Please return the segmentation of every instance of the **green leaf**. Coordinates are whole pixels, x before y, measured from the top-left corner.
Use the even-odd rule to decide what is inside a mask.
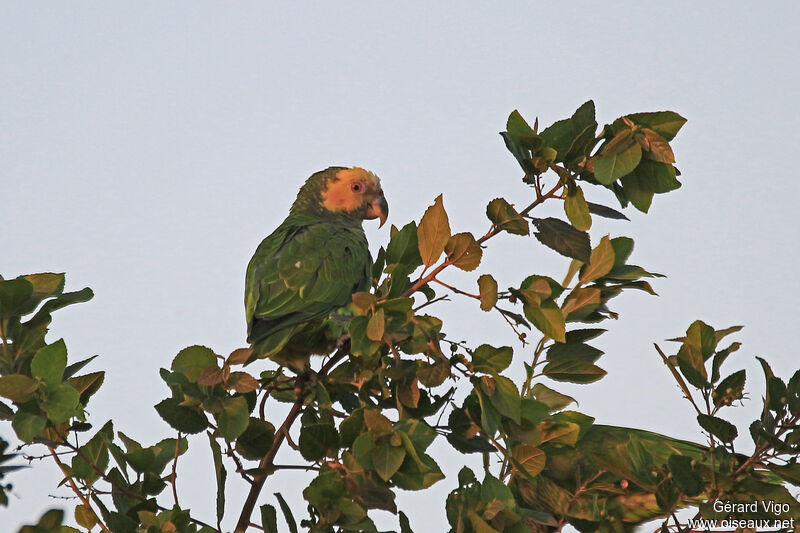
[[[84,375],[69,378],[68,383],[74,387],[80,394],[80,402],[85,406],[92,395],[97,392],[103,383],[105,374],[103,371],[99,371]]]
[[[442,384],[450,374],[450,366],[446,361],[442,360],[432,364],[423,362],[417,372],[417,377],[422,384],[428,387],[435,387]]]
[[[174,359],[171,368],[174,372],[182,373],[191,383],[197,382],[206,367],[217,365],[217,358],[212,350],[204,346],[195,345],[182,349]]]
[[[407,461],[403,462],[402,467],[396,472],[392,478],[392,483],[401,488],[407,490],[422,490],[429,487],[438,481],[444,478],[444,475],[436,462],[431,457],[424,453],[420,453],[419,457],[422,469],[416,461]]]
[[[640,164],[633,172],[623,177],[621,181],[625,193],[636,208],[643,212],[648,212],[654,193],[665,193],[679,188],[681,184],[676,178],[676,172],[673,166],[645,159]]]
[[[535,383],[531,391],[533,397],[537,400],[544,403],[549,407],[551,411],[560,411],[572,403],[576,403],[576,401],[571,397],[558,392],[540,383]]]
[[[484,311],[489,311],[496,305],[498,298],[498,285],[495,279],[490,274],[485,274],[478,277],[478,282],[480,298],[480,308]]]
[[[738,436],[738,432],[735,426],[726,420],[713,416],[702,414],[698,414],[697,419],[700,426],[714,436],[724,442],[728,443],[732,442]]]
[[[372,461],[375,471],[384,481],[388,481],[402,465],[407,452],[403,447],[392,446],[387,438],[382,443],[377,445],[372,452]]]
[[[492,404],[497,410],[501,414],[509,418],[517,424],[520,424],[521,410],[521,401],[518,390],[513,382],[509,379],[503,376],[495,376],[493,379],[495,388],[493,393],[490,397]]]
[[[565,338],[565,325],[564,316],[561,310],[554,301],[545,301],[539,307],[527,304],[523,305],[523,310],[526,317],[536,328],[549,337],[559,342],[564,342]]]
[[[584,268],[580,278],[580,283],[586,284],[596,280],[604,276],[609,273],[614,265],[615,261],[614,249],[610,241],[608,236],[604,236],[601,240],[597,247],[592,250],[588,264]]]
[[[615,260],[614,265],[615,268],[623,266],[631,254],[634,248],[634,240],[628,237],[617,237],[610,240],[614,253]]]
[[[243,396],[224,398],[221,402],[222,410],[218,418],[218,431],[227,441],[233,441],[245,432],[249,422],[249,407],[246,398]]]
[[[179,401],[173,398],[168,398],[156,405],[155,408],[162,419],[170,425],[174,429],[180,432],[190,434],[200,433],[208,427],[208,421],[205,415],[197,410],[185,406],[179,405]]]
[[[107,470],[109,459],[108,448],[108,444],[113,438],[113,425],[112,421],[108,421],[90,440],[80,447],[80,454],[76,454],[72,458],[71,464],[74,475],[84,480],[89,486],[99,479],[99,475],[93,466],[103,472]]]
[[[54,386],[62,382],[62,380],[67,361],[67,351],[63,338],[53,343],[45,346],[37,351],[31,362],[31,373],[33,377],[38,378],[49,385]]]
[[[583,320],[598,308],[602,302],[602,291],[595,287],[576,287],[570,293],[562,305],[562,314],[570,321]]]
[[[93,291],[88,287],[78,291],[64,293],[53,299],[48,300],[41,306],[32,319],[25,324],[36,323],[50,323],[50,314],[54,311],[75,303],[86,302],[94,297]]]
[[[602,379],[608,372],[588,361],[575,358],[564,358],[546,364],[542,371],[547,377],[556,381],[583,384],[591,383]]]
[[[73,376],[80,370],[93,360],[99,356],[95,355],[90,357],[69,365],[65,369],[63,375],[63,379],[69,378]]]
[[[649,128],[661,135],[667,141],[671,141],[687,120],[675,112],[669,111],[660,111],[658,112],[644,112],[631,114],[626,116],[635,124]],[[614,122],[614,127],[625,127],[621,118]]]
[[[510,488],[499,480],[487,472],[481,485],[481,489],[480,498],[484,503],[488,503],[496,499],[508,508],[514,508],[516,505],[513,494]]]
[[[486,212],[489,219],[495,226],[509,233],[519,235],[529,235],[529,226],[527,221],[503,198],[497,198],[488,203]]]
[[[416,223],[412,221],[407,224],[392,237],[387,247],[385,256],[387,265],[396,264],[404,264],[414,268],[422,263],[419,250]]]
[[[289,529],[290,533],[298,533],[296,522],[291,511],[290,507],[280,493],[274,493],[279,502],[283,515]]]
[[[686,357],[681,357],[682,354],[687,352],[683,346],[678,354],[677,359],[678,367],[681,373],[691,385],[698,389],[708,388],[710,385],[705,375],[705,368],[700,366],[701,370],[692,365],[691,360]]]
[[[590,229],[592,223],[589,206],[586,201],[581,187],[578,186],[569,192],[564,202],[564,207],[566,215],[573,226],[577,229],[582,231],[586,231]]]
[[[415,448],[421,451],[425,451],[435,438],[437,434],[425,421],[412,418],[408,418],[398,421],[395,425],[395,429],[404,432],[413,444]]]
[[[715,331],[712,327],[699,320],[697,320],[689,326],[684,343],[691,351],[694,358],[703,362],[707,361],[714,352],[717,343]]]
[[[138,473],[144,473],[150,471],[154,466],[156,457],[155,452],[152,448],[142,448],[129,452],[125,456],[128,464]]]
[[[323,458],[327,455],[329,450],[339,448],[339,437],[333,424],[323,423],[313,423],[315,424],[305,425],[301,428],[300,436],[298,444],[302,455],[306,460],[313,461],[319,460]]]
[[[260,505],[261,523],[262,527],[265,533],[277,533],[279,532],[277,524],[277,513],[275,507],[269,504]]]
[[[559,443],[573,446],[577,441],[581,431],[581,426],[573,422],[554,422],[544,421],[538,426],[541,433],[541,443],[549,442],[554,444]]]
[[[163,439],[151,448],[156,454],[154,463],[150,471],[159,476],[170,462],[174,461],[176,450],[179,457],[188,451],[188,439],[184,437],[180,439],[171,438]],[[109,446],[112,456],[114,455],[113,447]]]
[[[595,120],[595,104],[590,100],[579,107],[569,119],[559,120],[541,132],[540,136],[545,140],[546,145],[555,149],[558,153],[557,161],[566,161],[584,155],[588,143],[593,139],[597,124]]]
[[[75,415],[79,404],[80,396],[76,389],[67,383],[62,383],[51,389],[47,392],[45,401],[41,403],[41,407],[47,414],[48,419],[57,424],[65,422]]]
[[[590,213],[606,218],[612,219],[623,220],[629,220],[629,218],[622,213],[611,208],[606,206],[590,202],[586,202]]]
[[[424,214],[417,229],[418,246],[422,263],[426,266],[431,266],[439,259],[451,234],[448,217],[443,205],[441,194],[435,200],[433,205],[428,208]]]
[[[788,407],[793,416],[800,416],[800,370],[798,370],[790,379],[787,386],[788,400]]]
[[[480,385],[473,381],[474,389],[479,402],[481,419],[480,424],[481,428],[486,435],[493,436],[497,431],[501,422],[501,416],[490,400],[489,396],[480,390]]]
[[[25,526],[17,533],[61,533],[67,528],[62,525],[64,514],[63,510],[51,509],[44,513],[36,526]]]
[[[768,401],[766,402],[769,409],[779,414],[787,404],[788,396],[787,385],[778,377],[770,377],[767,381],[767,393]]]
[[[10,375],[0,376],[0,395],[11,400],[16,403],[24,403],[31,399],[32,395],[38,388],[37,383],[27,376],[20,374],[8,374]]]
[[[606,185],[610,185],[616,180],[632,172],[637,166],[641,160],[642,156],[642,150],[640,145],[633,141],[629,130],[624,130],[608,143],[604,149],[594,162],[594,171],[596,180],[602,184]],[[619,140],[621,150],[616,151],[617,146],[614,143]]]
[[[398,516],[400,529],[400,533],[413,533],[413,530],[411,529],[409,521],[406,515],[401,511],[400,511]]]
[[[704,485],[702,477],[691,468],[692,458],[687,456],[674,454],[669,457],[668,465],[674,481],[684,494],[691,497],[703,493]]]
[[[509,116],[507,120],[506,129],[511,136],[516,138],[531,137],[537,136],[536,134],[517,110],[514,110]]]
[[[504,346],[499,348],[495,348],[487,344],[482,344],[473,352],[472,357],[473,369],[477,371],[493,374],[499,373],[510,365],[513,354],[512,348],[508,346]]]
[[[207,434],[212,453],[216,482],[217,487],[216,498],[216,513],[217,523],[220,523],[224,515],[225,507],[225,488],[227,473],[222,460],[221,448],[216,439],[212,437],[210,432]]]
[[[461,232],[450,237],[445,246],[445,252],[448,259],[458,268],[465,271],[472,271],[476,269],[480,263],[482,255],[482,250],[472,234],[468,232]]]
[[[75,509],[74,514],[76,522],[81,526],[90,531],[97,523],[97,518],[91,508],[84,505],[78,505]],[[64,528],[60,528],[60,533],[64,533]]]
[[[512,449],[512,456],[517,463],[529,476],[534,477],[538,475],[544,468],[546,461],[546,455],[540,448],[527,444],[519,444]]]
[[[589,262],[591,248],[588,234],[576,229],[571,225],[558,219],[550,217],[545,219],[533,219],[533,223],[537,230],[535,234],[536,238],[543,244],[554,250],[562,255],[579,260],[585,263]]]
[[[597,337],[608,330],[601,328],[590,328],[586,329],[577,329],[566,332],[566,344],[573,344],[582,343]]]
[[[37,414],[31,413],[24,411],[17,411],[12,422],[12,427],[21,441],[27,443],[31,443],[35,437],[39,436],[46,427],[47,421],[44,417]]]
[[[348,328],[351,339],[351,351],[354,356],[359,357],[373,355],[378,349],[381,343],[371,340],[367,335],[367,330],[369,319],[365,316],[357,316],[352,319]]]
[[[30,298],[33,293],[34,288],[32,283],[23,278],[19,278],[11,280],[4,280],[0,279],[0,323],[3,323],[16,313],[18,308]]]
[[[366,329],[366,334],[367,338],[373,341],[378,342],[382,341],[385,331],[386,323],[384,309],[379,309],[369,318]]]
[[[738,325],[734,326],[720,330],[715,330],[715,336],[717,343],[722,339],[727,336],[731,334],[742,330],[744,326]]]
[[[572,343],[555,343],[548,349],[546,359],[549,361],[555,361],[571,359],[586,361],[592,363],[596,362],[604,352],[590,345],[580,342],[574,342]],[[569,334],[567,339],[569,342]]]
[[[274,425],[267,421],[261,420],[260,418],[250,417],[248,425],[246,429],[236,440],[235,450],[246,459],[254,460],[258,460],[264,456],[271,447],[274,440],[275,432]]]
[[[728,376],[717,385],[712,393],[712,397],[715,407],[719,407],[723,405],[730,405],[737,400],[742,399],[743,395],[746,378],[746,371],[743,369]]]

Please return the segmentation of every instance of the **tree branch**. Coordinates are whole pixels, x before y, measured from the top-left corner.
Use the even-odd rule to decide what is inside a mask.
[[[288,435],[292,425],[303,409],[304,397],[297,397],[281,427],[277,431],[272,445],[260,462],[258,468],[269,471],[273,466],[274,459],[284,440]],[[242,508],[235,530],[236,533],[244,532],[252,525],[250,519],[268,474],[255,477]],[[324,376],[346,355],[341,349],[329,359],[318,372],[318,376]]]
[[[51,455],[61,471],[64,475],[71,489],[81,501],[85,507],[92,511],[98,524],[103,531],[110,531],[101,520],[99,516],[94,512],[88,499],[80,490],[77,486],[72,476],[66,467],[60,459],[54,448],[48,446]]]

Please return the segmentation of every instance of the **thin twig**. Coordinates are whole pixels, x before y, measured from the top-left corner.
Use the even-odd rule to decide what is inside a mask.
[[[466,292],[450,285],[436,278],[435,277],[432,281],[439,284],[456,293],[476,299],[480,300],[482,296]]]
[[[415,313],[425,307],[431,305],[440,301],[450,301],[449,296],[450,295],[443,295],[443,296],[432,299],[424,303],[413,309]]]
[[[57,433],[59,437],[64,441],[59,443],[71,449],[89,465],[99,476],[102,479],[111,485],[111,487],[117,490],[116,494],[120,494],[142,501],[148,501],[147,497],[139,493],[127,489],[118,485],[88,457],[77,447],[69,443],[65,437]],[[195,518],[189,517],[189,521],[197,525],[207,527],[218,532],[213,526]],[[155,505],[159,510],[166,511],[170,509],[157,504]],[[57,463],[61,462],[55,457]]]
[[[654,346],[656,350],[661,357],[663,362],[667,366],[687,399],[693,406],[698,414],[703,414],[695,402],[685,382],[682,377],[670,362],[666,355],[663,352],[658,345],[654,343]]]
[[[404,292],[402,296],[407,297],[414,293],[423,286],[434,280],[438,274],[448,266],[454,263],[450,258],[446,258],[443,262],[432,270],[426,276],[427,268],[423,271],[418,280],[412,284],[410,288]],[[531,210],[545,201],[550,198],[556,197],[556,193],[565,186],[560,180],[551,190],[544,194],[537,192],[537,198],[529,205],[524,210],[519,213],[522,217],[526,216]],[[500,232],[502,228],[501,226],[492,225],[492,227],[481,237],[476,241],[479,245],[483,243]]]
[[[304,470],[308,471],[309,470],[319,471],[320,467],[308,465],[281,465],[275,464],[271,466],[276,469],[285,469]]]
[[[99,516],[94,512],[88,499],[80,490],[77,486],[72,476],[69,472],[66,466],[60,459],[52,447],[48,447],[54,460],[64,475],[70,487],[86,508],[90,510],[94,515],[100,528],[105,531],[110,531],[101,520]]]
[[[570,511],[579,498],[587,489],[589,485],[607,471],[605,469],[601,469],[592,477],[584,482],[576,491],[568,502],[566,510],[559,520],[558,525],[558,532],[561,532],[568,515]]]
[[[172,464],[172,469],[170,478],[175,506],[179,507],[177,487],[176,486],[177,473],[176,472],[181,440],[182,437],[180,432],[178,432]]]
[[[299,396],[292,406],[286,418],[276,434],[272,445],[259,463],[258,468],[267,471],[271,469],[274,459],[284,440],[288,437],[289,431],[294,422],[301,412],[303,407],[304,398]],[[251,524],[250,519],[260,493],[268,475],[260,475],[254,479],[241,511],[235,530],[236,533],[244,533]],[[331,358],[327,360],[318,373],[318,377],[323,377],[340,361],[347,355],[343,350],[338,350]]]

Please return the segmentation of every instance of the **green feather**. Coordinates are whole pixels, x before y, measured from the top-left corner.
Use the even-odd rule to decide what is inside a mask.
[[[254,357],[269,357],[286,364],[287,355],[294,361],[329,348],[333,339],[327,318],[330,313],[350,302],[353,293],[368,288],[372,261],[361,221],[351,216],[327,211],[321,205],[321,194],[327,182],[342,167],[333,167],[310,177],[301,189],[289,215],[278,228],[261,242],[247,268],[245,284],[245,304],[248,327],[248,339],[254,351]]]

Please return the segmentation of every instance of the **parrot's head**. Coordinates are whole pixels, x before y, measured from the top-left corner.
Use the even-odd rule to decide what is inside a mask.
[[[379,219],[382,227],[388,216],[388,205],[381,187],[379,178],[374,173],[358,167],[349,168],[343,167],[331,167],[311,176],[300,190],[293,209],[307,210],[311,208],[315,211],[344,216],[361,221],[366,220]]]

